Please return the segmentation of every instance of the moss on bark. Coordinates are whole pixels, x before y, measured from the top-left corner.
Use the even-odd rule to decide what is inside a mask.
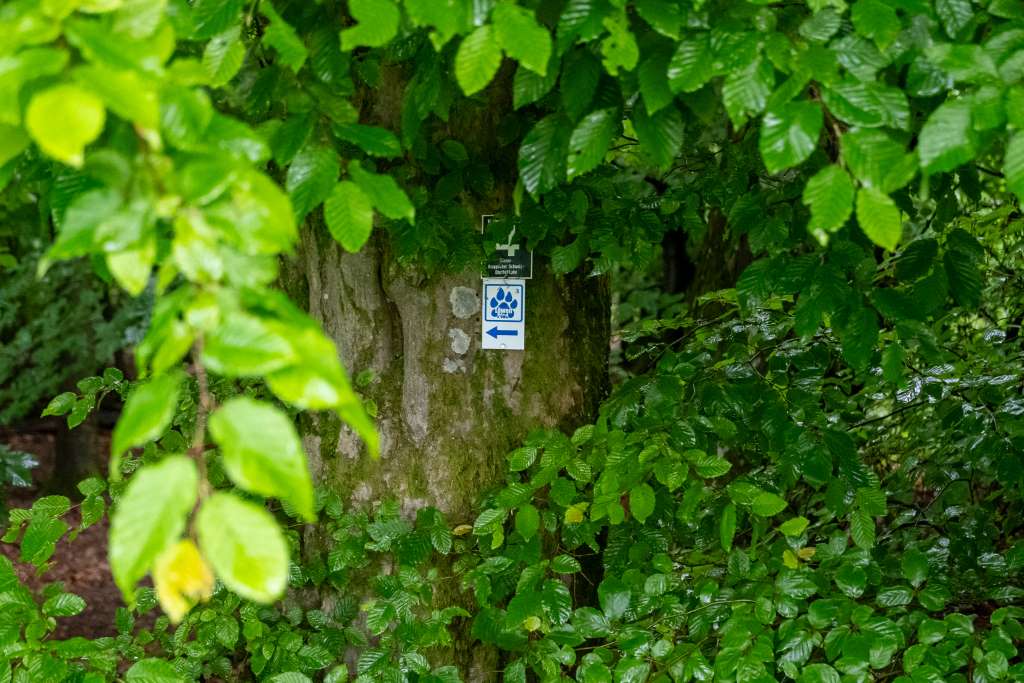
[[[502,482],[506,472],[505,457],[533,428],[544,427],[570,430],[592,419],[607,388],[607,355],[609,331],[608,287],[604,279],[553,276],[538,257],[536,277],[527,284],[526,351],[486,351],[480,348],[480,306],[477,298],[474,313],[465,318],[467,290],[480,294],[479,273],[444,274],[426,280],[391,263],[385,247],[377,240],[359,254],[346,254],[316,225],[306,227],[299,256],[285,269],[289,292],[306,293],[308,308],[337,343],[346,368],[353,374],[370,369],[375,379],[362,391],[376,403],[383,450],[379,460],[371,460],[350,430],[328,415],[307,416],[301,423],[318,483],[335,491],[352,506],[369,506],[380,500],[397,499],[408,516],[428,504],[444,511],[452,525],[472,522],[482,492]],[[497,665],[495,654],[470,643],[467,624],[460,627],[456,644],[444,657],[458,663],[469,680],[489,680]],[[443,604],[466,603],[454,581],[436,597]],[[454,337],[470,344],[452,344]]]

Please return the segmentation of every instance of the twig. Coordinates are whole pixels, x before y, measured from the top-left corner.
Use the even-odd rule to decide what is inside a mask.
[[[203,339],[201,335],[196,341],[193,348],[193,356],[195,371],[199,392],[199,402],[197,409],[195,428],[191,447],[189,453],[195,461],[200,474],[200,486],[199,495],[200,499],[205,498],[210,492],[204,453],[207,416],[213,407],[213,401],[209,391],[207,374],[201,360],[203,348]]]

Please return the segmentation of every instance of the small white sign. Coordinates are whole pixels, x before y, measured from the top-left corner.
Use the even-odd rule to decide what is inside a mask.
[[[482,349],[521,350],[525,349],[525,293],[526,281],[522,279],[502,279],[488,278],[483,280],[482,302]]]

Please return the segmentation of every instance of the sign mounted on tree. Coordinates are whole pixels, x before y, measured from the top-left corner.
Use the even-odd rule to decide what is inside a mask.
[[[531,279],[533,274],[533,251],[526,248],[525,240],[519,240],[516,235],[516,230],[513,226],[503,243],[499,242],[495,248],[495,253],[488,256],[484,278],[510,278]],[[486,228],[496,217],[492,214],[486,214],[481,216],[481,233],[485,232]]]
[[[524,279],[506,279],[484,278],[483,283],[483,299],[481,348],[486,349],[513,350],[523,350],[525,346],[525,289],[526,283]]]

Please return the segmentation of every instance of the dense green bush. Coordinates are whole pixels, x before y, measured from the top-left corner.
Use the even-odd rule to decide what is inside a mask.
[[[160,653],[182,676],[238,676],[237,663],[261,678],[289,672],[346,680],[336,662],[349,647],[357,649],[360,680],[460,681],[459,672],[425,658],[447,643],[452,619],[470,618],[474,636],[507,652],[504,680],[557,680],[567,674],[580,681],[715,680],[758,681],[791,678],[812,682],[904,677],[908,680],[998,680],[1021,676],[1023,542],[1019,537],[1021,467],[1020,342],[992,323],[1016,307],[1018,282],[989,277],[1018,268],[1018,252],[997,253],[1021,237],[1017,222],[995,232],[989,216],[913,241],[898,259],[881,259],[863,244],[837,240],[817,266],[848,277],[875,261],[874,287],[863,300],[842,292],[849,306],[867,306],[903,294],[913,316],[897,318],[880,332],[885,342],[863,359],[826,330],[802,337],[789,291],[802,285],[781,269],[746,272],[739,288],[703,296],[696,310],[714,310],[714,317],[643,317],[620,331],[628,352],[652,356],[653,368],[626,380],[607,401],[597,422],[573,433],[539,432],[509,455],[507,485],[485,497],[473,528],[454,527],[433,509],[421,509],[413,521],[388,502],[371,513],[346,509],[336,496],[318,495],[320,534],[330,542],[308,547],[289,574],[294,596],[274,608],[245,604],[223,589],[174,628],[161,616],[153,628],[133,632],[128,611],[119,618],[120,638],[70,645],[36,642],[24,665],[81,666],[110,673],[119,661]],[[976,308],[921,308],[938,295],[926,284],[969,272],[947,254],[967,248],[977,255],[969,281],[983,283]],[[15,518],[39,529],[22,540],[23,558],[41,564],[48,560],[66,504],[47,499]],[[439,560],[444,556],[475,608],[433,606]],[[351,580],[383,563],[393,569],[376,580],[374,598],[360,604],[344,591]],[[304,588],[331,586],[343,596],[328,612],[301,602]],[[52,588],[30,614],[53,616],[59,588]],[[86,509],[102,512],[99,483],[87,485]],[[227,485],[218,456],[209,461],[212,481]],[[153,593],[142,592],[137,611],[155,608]],[[186,401],[179,429],[189,430],[193,404]],[[173,453],[180,438],[173,429],[162,443]],[[70,614],[82,606],[71,598],[62,598]],[[150,447],[143,459],[157,459],[162,447]],[[139,671],[162,666],[148,659]]]
[[[778,3],[737,0],[350,0],[153,0],[16,0],[0,5],[0,205],[23,245],[48,246],[37,268],[25,258],[4,285],[2,331],[15,340],[0,377],[16,377],[11,417],[61,382],[54,373],[86,328],[102,330],[100,352],[122,334],[99,296],[89,299],[61,262],[88,257],[95,271],[134,296],[154,292],[151,323],[135,348],[141,383],[109,371],[55,397],[45,412],[80,421],[108,391],[126,398],[113,438],[110,479],[82,483],[81,526],[97,522],[112,501],[110,568],[128,603],[110,638],[54,640],[55,620],[81,612],[84,603],[55,583],[36,595],[0,560],[0,677],[17,681],[348,678],[348,654],[359,681],[449,682],[464,676],[444,657],[457,628],[501,652],[504,681],[658,681],[989,681],[1020,678],[1021,606],[1021,221],[1016,197],[1024,195],[1024,13],[1013,0],[819,0]],[[361,510],[315,488],[293,419],[296,411],[324,411],[354,428],[372,458],[380,444],[371,416],[320,326],[279,290],[280,262],[298,243],[302,223],[358,253],[375,232],[397,267],[419,268],[425,277],[471,266],[494,237],[476,235],[478,208],[497,201],[552,272],[603,276],[624,268],[642,280],[665,238],[685,236],[688,291],[620,291],[620,384],[594,423],[570,433],[539,431],[509,455],[505,486],[485,492],[474,524],[385,501]],[[69,499],[50,495],[12,514],[5,539],[20,546],[20,560],[44,571],[68,526]],[[133,621],[159,601],[164,612],[149,629]],[[47,276],[35,301],[29,273]]]
[[[0,425],[15,424],[18,420],[37,416],[40,408],[62,389],[114,362],[116,353],[137,343],[145,331],[151,297],[130,298],[109,289],[108,285],[95,276],[87,263],[64,263],[55,265],[45,279],[37,278],[38,256],[26,255],[17,264],[5,269],[0,284]]]

